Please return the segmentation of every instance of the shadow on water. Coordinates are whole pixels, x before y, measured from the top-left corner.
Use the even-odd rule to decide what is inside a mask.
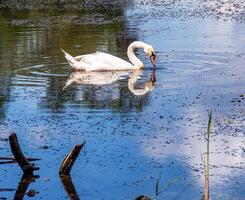
[[[72,179],[70,175],[66,175],[64,176],[60,176],[60,179],[63,185],[66,192],[71,200],[80,200],[80,199],[77,193],[74,185],[72,181]]]
[[[133,72],[129,71],[97,72],[89,72],[79,71],[71,72],[62,90],[58,98],[63,98],[60,96],[68,96],[68,98],[74,97],[71,99],[74,103],[77,102],[83,102],[87,106],[93,108],[106,108],[104,107],[112,108],[112,110],[130,110],[135,108],[141,110],[144,105],[148,103],[148,97],[147,93],[154,89],[156,80],[155,70],[152,71],[151,74],[146,83],[142,82],[141,77],[144,71],[138,70]],[[145,81],[145,77],[143,77],[143,81]],[[140,81],[140,85],[136,83]],[[42,105],[46,105],[43,102]],[[127,103],[130,102],[130,105]]]
[[[123,111],[121,110],[129,111],[134,109],[138,110],[142,110],[144,106],[148,104],[149,100],[149,92],[155,87],[153,82],[150,80],[145,83],[144,82],[148,73],[141,77],[143,72],[138,72],[134,73],[127,71],[122,72],[72,72],[66,82],[59,80],[54,78],[50,80],[48,88],[47,95],[41,100],[40,105],[43,108],[47,108],[54,109],[58,111],[62,111],[64,107],[64,104],[75,106],[82,106],[86,107],[99,109],[106,108],[111,109],[115,111]]]
[[[33,197],[37,195],[39,193],[33,189],[32,189],[27,192],[28,188],[31,183],[36,182],[34,181],[40,177],[36,175],[23,174],[16,189],[6,188],[0,188],[0,192],[9,192],[16,191],[14,196],[13,199],[14,200],[23,200],[25,196],[26,195],[30,197]],[[5,199],[5,197],[1,197],[0,199]]]
[[[14,196],[14,200],[23,200],[25,195],[29,195],[27,196],[32,197],[36,195],[37,194],[35,190],[31,190],[28,192],[26,192],[30,184],[34,182],[38,177],[39,179],[39,176],[33,175],[26,175],[24,173],[20,181],[16,190],[16,192]]]

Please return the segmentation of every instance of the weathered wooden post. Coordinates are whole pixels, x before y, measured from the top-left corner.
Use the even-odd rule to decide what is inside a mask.
[[[69,196],[71,200],[79,200],[79,197],[77,193],[74,185],[71,178],[70,173],[71,170],[81,150],[85,144],[85,141],[84,143],[75,145],[75,146],[69,154],[65,156],[65,157],[60,166],[59,172],[60,178],[66,192]]]
[[[81,144],[77,144],[69,154],[65,156],[64,160],[62,162],[59,170],[59,174],[62,176],[63,175],[69,175],[72,167],[74,164],[74,163],[78,156],[81,150],[85,144],[85,142]]]
[[[28,174],[32,175],[33,171],[35,170],[39,170],[39,168],[34,166],[35,165],[34,163],[30,163],[26,158],[22,152],[18,141],[17,136],[15,133],[12,133],[9,137],[9,141],[11,149],[11,150],[14,156],[14,158],[21,168],[24,174]]]

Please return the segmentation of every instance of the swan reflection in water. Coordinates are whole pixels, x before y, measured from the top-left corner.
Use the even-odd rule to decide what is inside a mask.
[[[71,84],[88,85],[94,85],[99,86],[111,84],[116,82],[117,81],[125,79],[129,76],[128,81],[128,87],[129,89],[133,94],[138,96],[143,95],[154,89],[156,80],[155,69],[153,69],[151,75],[150,79],[145,83],[143,88],[137,88],[136,86],[136,82],[141,78],[140,75],[142,74],[143,70],[135,70],[130,73],[130,71],[95,71],[91,72],[81,71],[73,71],[70,75],[66,82],[64,88],[63,86],[63,90],[67,89]]]

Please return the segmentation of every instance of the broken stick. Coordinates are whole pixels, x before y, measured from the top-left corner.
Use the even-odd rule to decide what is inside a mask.
[[[22,152],[19,145],[17,137],[18,136],[14,133],[12,133],[9,137],[9,141],[11,148],[11,150],[14,156],[14,158],[21,168],[25,175],[26,174],[32,174],[34,170],[38,170],[39,168],[34,166],[34,163],[30,163],[26,158]]]
[[[15,158],[13,157],[0,157],[0,160],[5,160],[8,161],[6,160],[11,161],[15,162]],[[36,158],[26,158],[28,161],[32,162],[33,161],[37,161],[42,159]]]
[[[15,158],[11,157],[0,157],[0,164],[9,164],[16,163],[16,162]],[[41,159],[35,158],[25,158],[30,162],[37,161]]]
[[[59,170],[59,174],[62,176],[65,175],[69,175],[72,167],[74,164],[74,163],[78,156],[81,150],[85,144],[85,142],[81,144],[77,144],[69,154],[65,156],[64,160],[62,162]]]

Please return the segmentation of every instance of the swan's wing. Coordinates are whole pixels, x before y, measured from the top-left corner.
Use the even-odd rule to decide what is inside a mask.
[[[123,59],[117,57],[109,54],[100,52],[96,52],[96,53],[79,56],[75,57],[78,61],[80,65],[84,66],[85,70],[88,71],[98,71],[117,70],[121,70],[132,69],[134,66],[128,62],[123,60]]]

